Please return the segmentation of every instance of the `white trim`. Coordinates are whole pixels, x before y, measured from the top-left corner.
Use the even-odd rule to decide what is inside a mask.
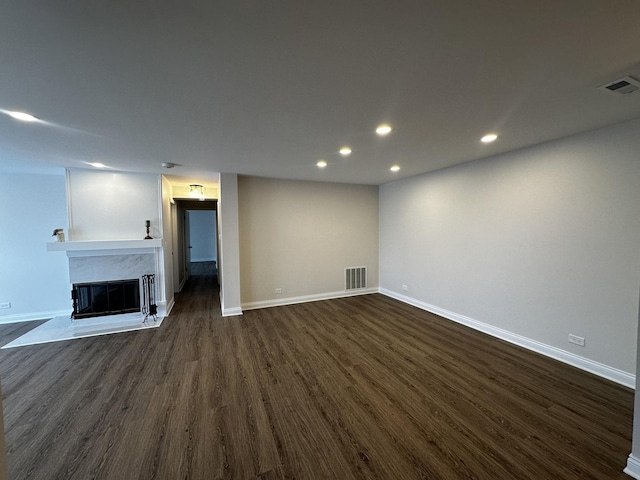
[[[156,302],[157,310],[157,316],[160,317],[164,317],[168,316],[170,311],[173,307],[174,305],[174,301],[172,297],[169,306],[166,301],[158,301]],[[142,304],[141,306],[141,312],[142,310]]]
[[[68,317],[71,321],[72,310],[61,310],[57,311],[36,312],[3,316],[0,316],[0,324],[7,324],[41,320],[46,320],[57,317]],[[163,317],[169,316],[172,309],[175,305],[175,301],[173,297],[166,306],[166,302],[158,302],[158,316]]]
[[[46,242],[46,248],[48,252],[61,251],[65,251],[69,257],[76,256],[95,256],[125,254],[140,253],[155,253],[155,249],[162,247],[162,239],[157,239],[142,240],[138,239],[128,240],[103,240],[81,241],[53,242]]]
[[[182,277],[184,278],[179,282],[177,293],[181,292],[185,285],[188,279],[187,275],[186,274]]]
[[[234,307],[232,308],[222,308],[222,315],[223,317],[232,316],[238,316],[243,314],[243,312],[241,307]]]
[[[17,314],[4,316],[0,316],[0,324],[6,324],[24,322],[28,321],[43,320],[47,320],[56,317],[63,316],[67,316],[70,318],[73,310],[60,310],[58,311],[34,312],[21,314]]]
[[[242,310],[250,310],[295,304],[332,299],[378,293],[378,287],[374,288],[368,288],[355,290],[332,292],[294,297],[253,302],[242,303]]]
[[[640,480],[640,459],[638,459],[631,454],[628,457],[627,464],[626,468],[622,471],[628,475],[636,479]]]
[[[433,313],[487,334],[568,364],[607,379],[635,390],[635,375],[577,355],[572,353],[502,329],[447,310],[380,287],[379,292],[384,295]]]
[[[71,181],[70,170],[67,168],[65,168],[65,186],[66,200],[68,232],[67,233],[67,241],[73,241],[73,234],[74,230],[73,225],[73,217],[71,197]]]
[[[165,307],[164,315],[162,316],[168,316],[171,314],[170,313],[175,305],[175,297],[172,297],[167,304],[167,302],[163,302],[166,304]]]

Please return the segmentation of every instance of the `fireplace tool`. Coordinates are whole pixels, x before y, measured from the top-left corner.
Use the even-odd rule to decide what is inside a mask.
[[[157,306],[155,303],[155,274],[147,274],[142,276],[143,292],[143,301],[142,312],[145,316],[143,323],[145,322],[149,316],[153,316],[154,322],[157,321]]]

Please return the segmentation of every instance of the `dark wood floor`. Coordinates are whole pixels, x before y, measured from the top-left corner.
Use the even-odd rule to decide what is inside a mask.
[[[622,472],[631,446],[633,391],[507,344],[380,295],[373,295],[245,312],[243,317],[220,318],[214,277],[201,271],[178,297],[173,313],[159,329],[90,338],[0,351],[10,479],[22,479],[326,479],[628,479]]]
[[[20,337],[31,330],[46,322],[46,320],[41,320],[37,321],[21,322],[16,323],[0,325],[0,347],[5,345]]]

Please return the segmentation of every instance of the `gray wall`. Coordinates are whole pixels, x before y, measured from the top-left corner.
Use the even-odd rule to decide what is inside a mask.
[[[164,298],[166,302],[166,310],[168,314],[171,310],[174,303],[174,258],[176,258],[173,232],[174,226],[173,204],[171,202],[171,187],[170,183],[166,177],[161,176],[161,198],[162,203],[161,207],[162,217],[162,242],[163,248],[162,252],[163,256],[163,268],[162,272],[164,276],[162,283],[164,284]]]
[[[277,180],[244,176],[239,178],[239,196],[241,289],[243,309],[286,300],[298,301],[308,296],[316,296],[344,294],[344,267],[364,266],[368,268],[369,287],[378,287],[378,187],[370,186],[301,181]],[[283,289],[281,294],[274,293],[277,287]]]
[[[636,361],[636,336],[640,274],[640,119],[630,122],[385,185],[380,188],[380,286],[388,291],[525,338],[633,374]],[[586,338],[586,347],[569,344],[566,337],[572,333]]]
[[[241,314],[240,287],[240,262],[238,214],[238,174],[221,173],[219,179],[218,223],[219,265],[220,292],[221,306],[223,316],[231,316]]]
[[[46,252],[46,243],[55,241],[51,234],[55,228],[63,228],[68,235],[65,180],[64,171],[60,170],[58,175],[46,175],[3,172],[0,176],[0,217],[2,224],[0,233],[0,302],[11,302],[11,309],[0,309],[0,323],[47,318],[70,313],[72,309],[67,257],[64,252]]]

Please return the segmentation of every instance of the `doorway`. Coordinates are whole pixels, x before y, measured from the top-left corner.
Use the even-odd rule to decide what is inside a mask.
[[[185,234],[187,238],[186,245],[188,277],[192,275],[195,264],[204,263],[210,265],[199,265],[209,270],[217,271],[217,212],[214,210],[194,210],[188,209],[185,213]]]
[[[209,275],[213,272],[217,280],[219,255],[218,246],[217,201],[213,200],[206,201],[176,200],[177,208],[177,262],[174,263],[175,291],[180,292],[184,285],[193,274],[206,270]]]

